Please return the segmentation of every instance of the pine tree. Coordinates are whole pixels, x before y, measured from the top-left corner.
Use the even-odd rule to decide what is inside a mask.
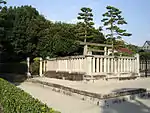
[[[129,33],[128,34],[126,30],[120,28],[120,25],[126,25],[127,23],[123,17],[121,16],[122,12],[122,11],[119,10],[119,9],[112,6],[108,6],[106,7],[107,11],[107,12],[102,15],[103,17],[104,18],[100,21],[103,22],[104,28],[107,28],[105,29],[109,32],[106,36],[109,42],[111,42],[113,46],[112,51],[114,56],[114,44],[116,40],[116,39],[120,39],[125,36],[129,36],[133,35]]]
[[[79,37],[82,39],[84,39],[84,43],[88,42],[87,41],[87,38],[92,38],[90,34],[89,36],[92,26],[93,28],[94,23],[93,22],[93,18],[92,9],[90,8],[85,7],[81,8],[81,13],[77,14],[80,15],[76,18],[79,20],[82,20],[83,22],[78,23],[81,24],[81,27],[79,27]],[[85,43],[83,54],[86,55],[88,50],[88,48],[86,44]]]
[[[78,20],[82,20],[83,21],[77,24],[81,24],[81,26],[79,28],[79,32],[80,38],[83,38],[85,43],[86,43],[86,39],[89,38],[91,38],[91,36],[89,36],[90,32],[90,30],[93,26],[94,25],[93,21],[93,17],[92,10],[91,8],[90,8],[85,7],[81,8],[81,13],[78,13],[79,16],[77,18]]]

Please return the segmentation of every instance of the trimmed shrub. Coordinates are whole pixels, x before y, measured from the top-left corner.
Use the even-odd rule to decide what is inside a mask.
[[[32,75],[39,75],[39,68],[40,62],[40,58],[36,57],[38,58],[34,58],[34,62],[31,63],[30,67],[30,71]]]
[[[40,66],[39,61],[34,61],[32,64],[31,62],[30,71],[32,75],[39,75],[39,64]]]
[[[55,112],[52,108],[48,108],[47,105],[44,104],[39,101],[39,100],[32,98],[32,96],[22,90],[18,88],[12,84],[2,79],[0,79],[0,104],[2,105],[3,111],[5,113],[60,113],[56,111]]]

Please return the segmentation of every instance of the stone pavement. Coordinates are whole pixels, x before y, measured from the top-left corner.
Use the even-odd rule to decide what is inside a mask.
[[[50,89],[48,88],[50,87],[44,87],[41,85],[33,83],[27,82],[23,82],[25,83],[20,84],[18,87],[24,90],[30,94],[35,98],[37,98],[44,103],[45,103],[50,107],[54,108],[56,110],[61,111],[61,113],[100,113],[100,109],[99,106],[97,106],[93,104],[86,101],[83,101],[79,99],[75,98],[71,96],[67,96],[60,93],[55,92]]]
[[[145,99],[137,98],[134,100],[129,100],[123,103],[115,104],[109,103],[107,107],[98,106],[94,104],[87,101],[84,101],[80,99],[76,98],[72,96],[68,96],[52,91],[50,87],[45,86],[38,84],[29,82],[25,82],[21,84],[18,87],[24,90],[30,94],[34,97],[37,98],[44,103],[46,103],[49,107],[53,107],[55,109],[59,111],[61,111],[61,113],[150,113],[150,99]],[[126,87],[137,87],[135,86],[140,87],[148,88],[149,90],[150,84],[149,86],[150,81],[149,77],[148,79],[143,79],[132,81],[122,81],[118,84],[122,85],[119,87],[122,87],[126,85]],[[107,84],[107,83],[102,86],[106,88],[106,84],[109,86],[113,87],[117,88],[116,87],[118,83],[113,81],[111,81]],[[96,86],[102,84],[98,81],[97,80],[94,84],[92,83],[84,84],[88,86],[90,85],[93,86],[95,85]],[[72,83],[77,87],[76,85],[78,84],[79,86],[85,83],[77,82]],[[37,78],[35,79],[40,79],[44,81],[48,80],[50,79],[44,78]],[[62,80],[58,81],[61,83],[65,82],[66,86],[67,85],[66,81],[60,81]],[[57,80],[51,80],[53,81],[58,82]],[[68,82],[70,82],[69,80]],[[94,90],[94,87],[93,88]]]
[[[36,77],[38,78],[33,78],[33,80],[37,80],[39,81],[51,83],[58,84],[69,87],[76,89],[77,89],[90,92],[101,94],[108,94],[114,92],[116,90],[120,90],[126,88],[145,88],[149,90],[150,88],[149,82],[150,84],[150,78],[144,78],[133,80],[123,80],[125,81],[111,80],[106,81],[104,80],[97,80],[93,83],[94,82],[88,82],[84,83],[86,82],[76,81],[71,81],[58,79],[42,77]]]

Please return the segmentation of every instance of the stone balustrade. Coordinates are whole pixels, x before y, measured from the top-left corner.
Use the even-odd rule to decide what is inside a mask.
[[[134,57],[126,57],[118,56],[118,57],[103,55],[105,56],[95,55],[87,55],[85,56],[72,56],[68,57],[54,58],[49,60],[45,60],[44,63],[44,69],[41,68],[40,72],[42,71],[44,72],[48,71],[57,72],[70,73],[68,74],[75,73],[81,73],[85,75],[94,76],[105,76],[106,78],[117,77],[124,77],[135,76],[139,76],[139,55],[137,55]],[[39,66],[41,67],[41,65]]]

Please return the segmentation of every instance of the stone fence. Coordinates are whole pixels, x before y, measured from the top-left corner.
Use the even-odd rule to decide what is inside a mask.
[[[65,73],[72,74],[74,73],[83,75],[83,79],[87,77],[90,77],[90,79],[97,77],[103,77],[107,79],[112,78],[131,77],[136,77],[140,76],[139,71],[139,56],[137,53],[134,57],[130,57],[116,56],[118,57],[113,56],[101,55],[103,56],[98,55],[94,55],[78,56],[63,57],[59,58],[54,58],[47,60],[42,60],[41,58],[40,65],[40,74],[41,76],[46,72]]]

